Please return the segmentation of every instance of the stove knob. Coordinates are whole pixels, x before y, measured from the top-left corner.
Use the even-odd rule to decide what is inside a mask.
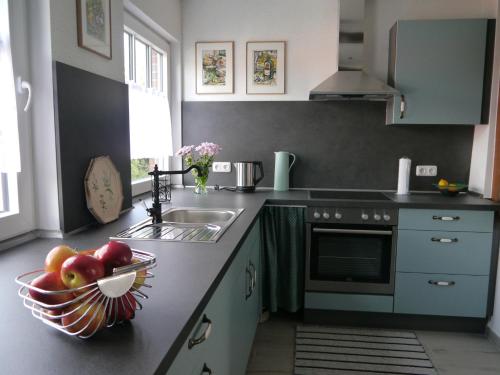
[[[323,214],[323,218],[326,220],[330,219],[330,214],[328,212],[324,212]]]
[[[364,221],[367,221],[369,219],[369,215],[363,212],[361,215],[361,219]]]
[[[379,221],[381,220],[381,216],[380,214],[376,214],[376,212],[373,217],[375,221]]]
[[[386,213],[386,214],[383,215],[384,222],[385,221],[389,221],[391,220],[391,216],[390,215]]]
[[[342,215],[340,212],[336,212],[334,216],[335,218],[336,219],[338,220],[342,219],[343,216]]]
[[[315,219],[319,219],[321,218],[321,214],[319,212],[315,211],[313,214],[313,216]]]

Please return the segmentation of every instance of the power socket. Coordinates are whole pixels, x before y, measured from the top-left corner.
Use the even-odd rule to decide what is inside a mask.
[[[231,172],[231,162],[214,162],[212,166],[212,168],[213,172],[218,173],[227,173]]]
[[[437,166],[433,165],[417,165],[416,168],[416,175],[419,176],[437,176]]]

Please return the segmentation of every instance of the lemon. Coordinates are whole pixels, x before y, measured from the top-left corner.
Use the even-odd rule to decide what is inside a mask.
[[[448,181],[444,179],[440,179],[438,183],[438,186],[441,188],[447,187],[449,185]]]

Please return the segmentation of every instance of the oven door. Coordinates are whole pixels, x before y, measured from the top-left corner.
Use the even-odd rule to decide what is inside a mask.
[[[320,291],[393,295],[394,290],[394,272],[395,264],[396,232],[393,226],[341,226],[308,224],[307,237],[306,278],[306,291]]]

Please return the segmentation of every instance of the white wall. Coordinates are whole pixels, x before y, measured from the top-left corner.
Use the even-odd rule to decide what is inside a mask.
[[[31,112],[32,118],[33,155],[36,226],[41,230],[58,232],[60,228],[59,214],[58,190],[54,115],[52,68],[52,53],[50,11],[50,0],[40,0],[38,1],[28,1],[30,22],[30,55],[31,75],[33,91],[33,99]]]
[[[482,167],[488,177],[488,186],[491,192],[492,158],[494,152],[495,132],[494,120],[496,117],[498,98],[500,62],[500,28],[498,24],[497,25],[495,47],[495,73],[492,88],[492,94],[494,90],[496,95],[492,96],[492,106],[496,107],[490,111],[490,119],[491,126],[485,129],[476,126],[475,137],[475,146],[476,158],[472,161],[478,163],[478,167]],[[490,329],[500,338],[500,258],[497,267],[497,275],[495,295],[495,303],[493,315],[489,324]],[[500,0],[498,1],[497,22],[500,20]],[[472,168],[476,166],[472,163],[471,168],[471,176],[472,174]],[[487,162],[482,162],[485,158]]]
[[[314,0],[314,2],[299,0],[182,0],[183,71],[184,99],[188,101],[203,100],[212,101],[235,100],[308,100],[309,91],[337,70],[338,36],[338,0]],[[246,95],[246,41],[287,40],[286,73],[286,95]],[[195,41],[235,41],[234,57],[235,73],[235,94],[221,95],[197,95],[195,87]]]
[[[180,40],[181,38],[181,0],[130,0],[130,2],[140,9],[152,19],[155,23],[159,25],[171,34],[175,39]]]
[[[52,49],[53,59],[81,69],[85,70],[122,82],[124,81],[123,33],[123,4],[121,0],[111,0],[111,22],[112,60],[107,59],[77,46],[76,9],[76,1],[60,0],[51,0],[51,21]]]

